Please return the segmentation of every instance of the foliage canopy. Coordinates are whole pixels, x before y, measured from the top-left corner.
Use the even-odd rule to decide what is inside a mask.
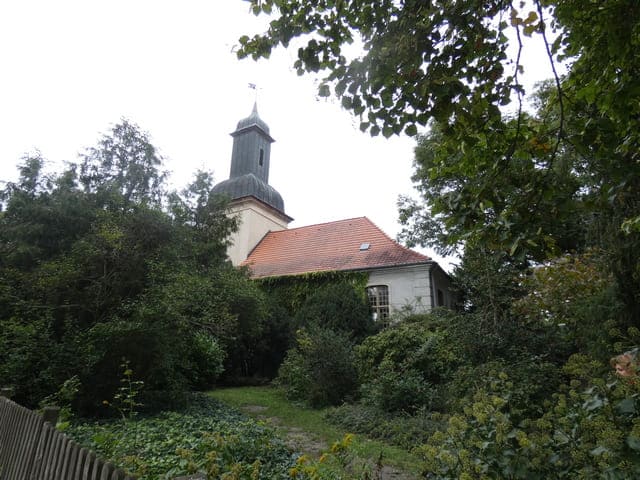
[[[337,95],[343,107],[360,119],[361,129],[373,135],[424,134],[420,137],[414,178],[422,201],[401,200],[401,221],[407,226],[403,236],[412,243],[430,244],[449,254],[460,245],[479,244],[490,251],[505,252],[520,262],[536,261],[587,246],[599,246],[609,253],[611,267],[629,323],[640,317],[638,255],[640,251],[640,161],[640,119],[640,57],[636,54],[640,41],[640,5],[635,0],[591,1],[536,0],[517,2],[486,0],[443,1],[397,0],[252,0],[254,14],[267,13],[273,16],[266,33],[240,38],[239,57],[267,58],[276,46],[297,47],[296,68],[299,74],[321,73],[319,96]],[[541,42],[554,77],[535,99],[533,113],[526,106],[523,79],[527,73],[527,47],[535,41]],[[559,62],[564,62],[565,73],[560,75]]]
[[[99,411],[103,400],[111,399],[119,384],[119,367],[125,358],[140,381],[144,381],[147,406],[181,397],[185,390],[210,387],[219,377],[223,360],[227,371],[240,375],[261,362],[255,359],[255,345],[261,341],[267,315],[263,295],[244,273],[232,267],[226,257],[227,235],[236,228],[235,220],[226,216],[225,203],[211,195],[212,175],[199,171],[193,183],[182,192],[168,192],[161,157],[144,132],[125,119],[63,171],[52,175],[43,173],[44,159],[38,155],[24,158],[18,182],[6,184],[0,194],[3,208],[0,214],[0,384],[14,387],[16,400],[30,407],[54,393],[71,377],[81,380],[75,407],[86,413]]]

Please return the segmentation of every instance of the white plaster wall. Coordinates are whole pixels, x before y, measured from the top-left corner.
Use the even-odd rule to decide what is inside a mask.
[[[279,231],[287,228],[287,222],[257,202],[251,201],[246,201],[235,204],[230,207],[230,215],[239,217],[239,230],[230,236],[231,245],[228,247],[227,254],[234,266],[238,265],[245,260],[250,252],[269,231]]]
[[[414,312],[425,312],[431,310],[431,289],[429,271],[430,265],[420,265],[388,268],[376,270],[372,270],[369,275],[368,286],[379,285],[387,285],[389,290],[390,315],[408,306],[412,307]]]

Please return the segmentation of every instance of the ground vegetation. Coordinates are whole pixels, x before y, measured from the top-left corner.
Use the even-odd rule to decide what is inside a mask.
[[[295,466],[297,457],[271,427],[252,420],[238,411],[202,394],[189,397],[189,407],[176,411],[166,410],[153,415],[145,415],[125,421],[110,421],[102,423],[75,421],[66,426],[65,432],[83,445],[92,449],[102,458],[110,459],[140,480],[150,480],[191,475],[197,473],[204,473],[210,478],[262,479],[287,478],[289,470]]]

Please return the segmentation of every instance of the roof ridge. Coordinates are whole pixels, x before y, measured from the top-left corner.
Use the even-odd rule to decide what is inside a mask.
[[[361,219],[369,219],[365,216],[361,216],[359,217],[354,217],[346,219],[337,220],[322,222],[314,224],[306,225],[297,227],[289,228],[272,233],[287,232],[314,227],[331,224],[342,223],[349,221]],[[377,225],[376,228],[380,228]]]

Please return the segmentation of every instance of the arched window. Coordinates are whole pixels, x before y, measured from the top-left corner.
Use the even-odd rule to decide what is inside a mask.
[[[389,306],[389,297],[388,286],[384,285],[367,286],[367,295],[369,302],[371,315],[374,321],[386,324],[388,321],[390,311]]]

